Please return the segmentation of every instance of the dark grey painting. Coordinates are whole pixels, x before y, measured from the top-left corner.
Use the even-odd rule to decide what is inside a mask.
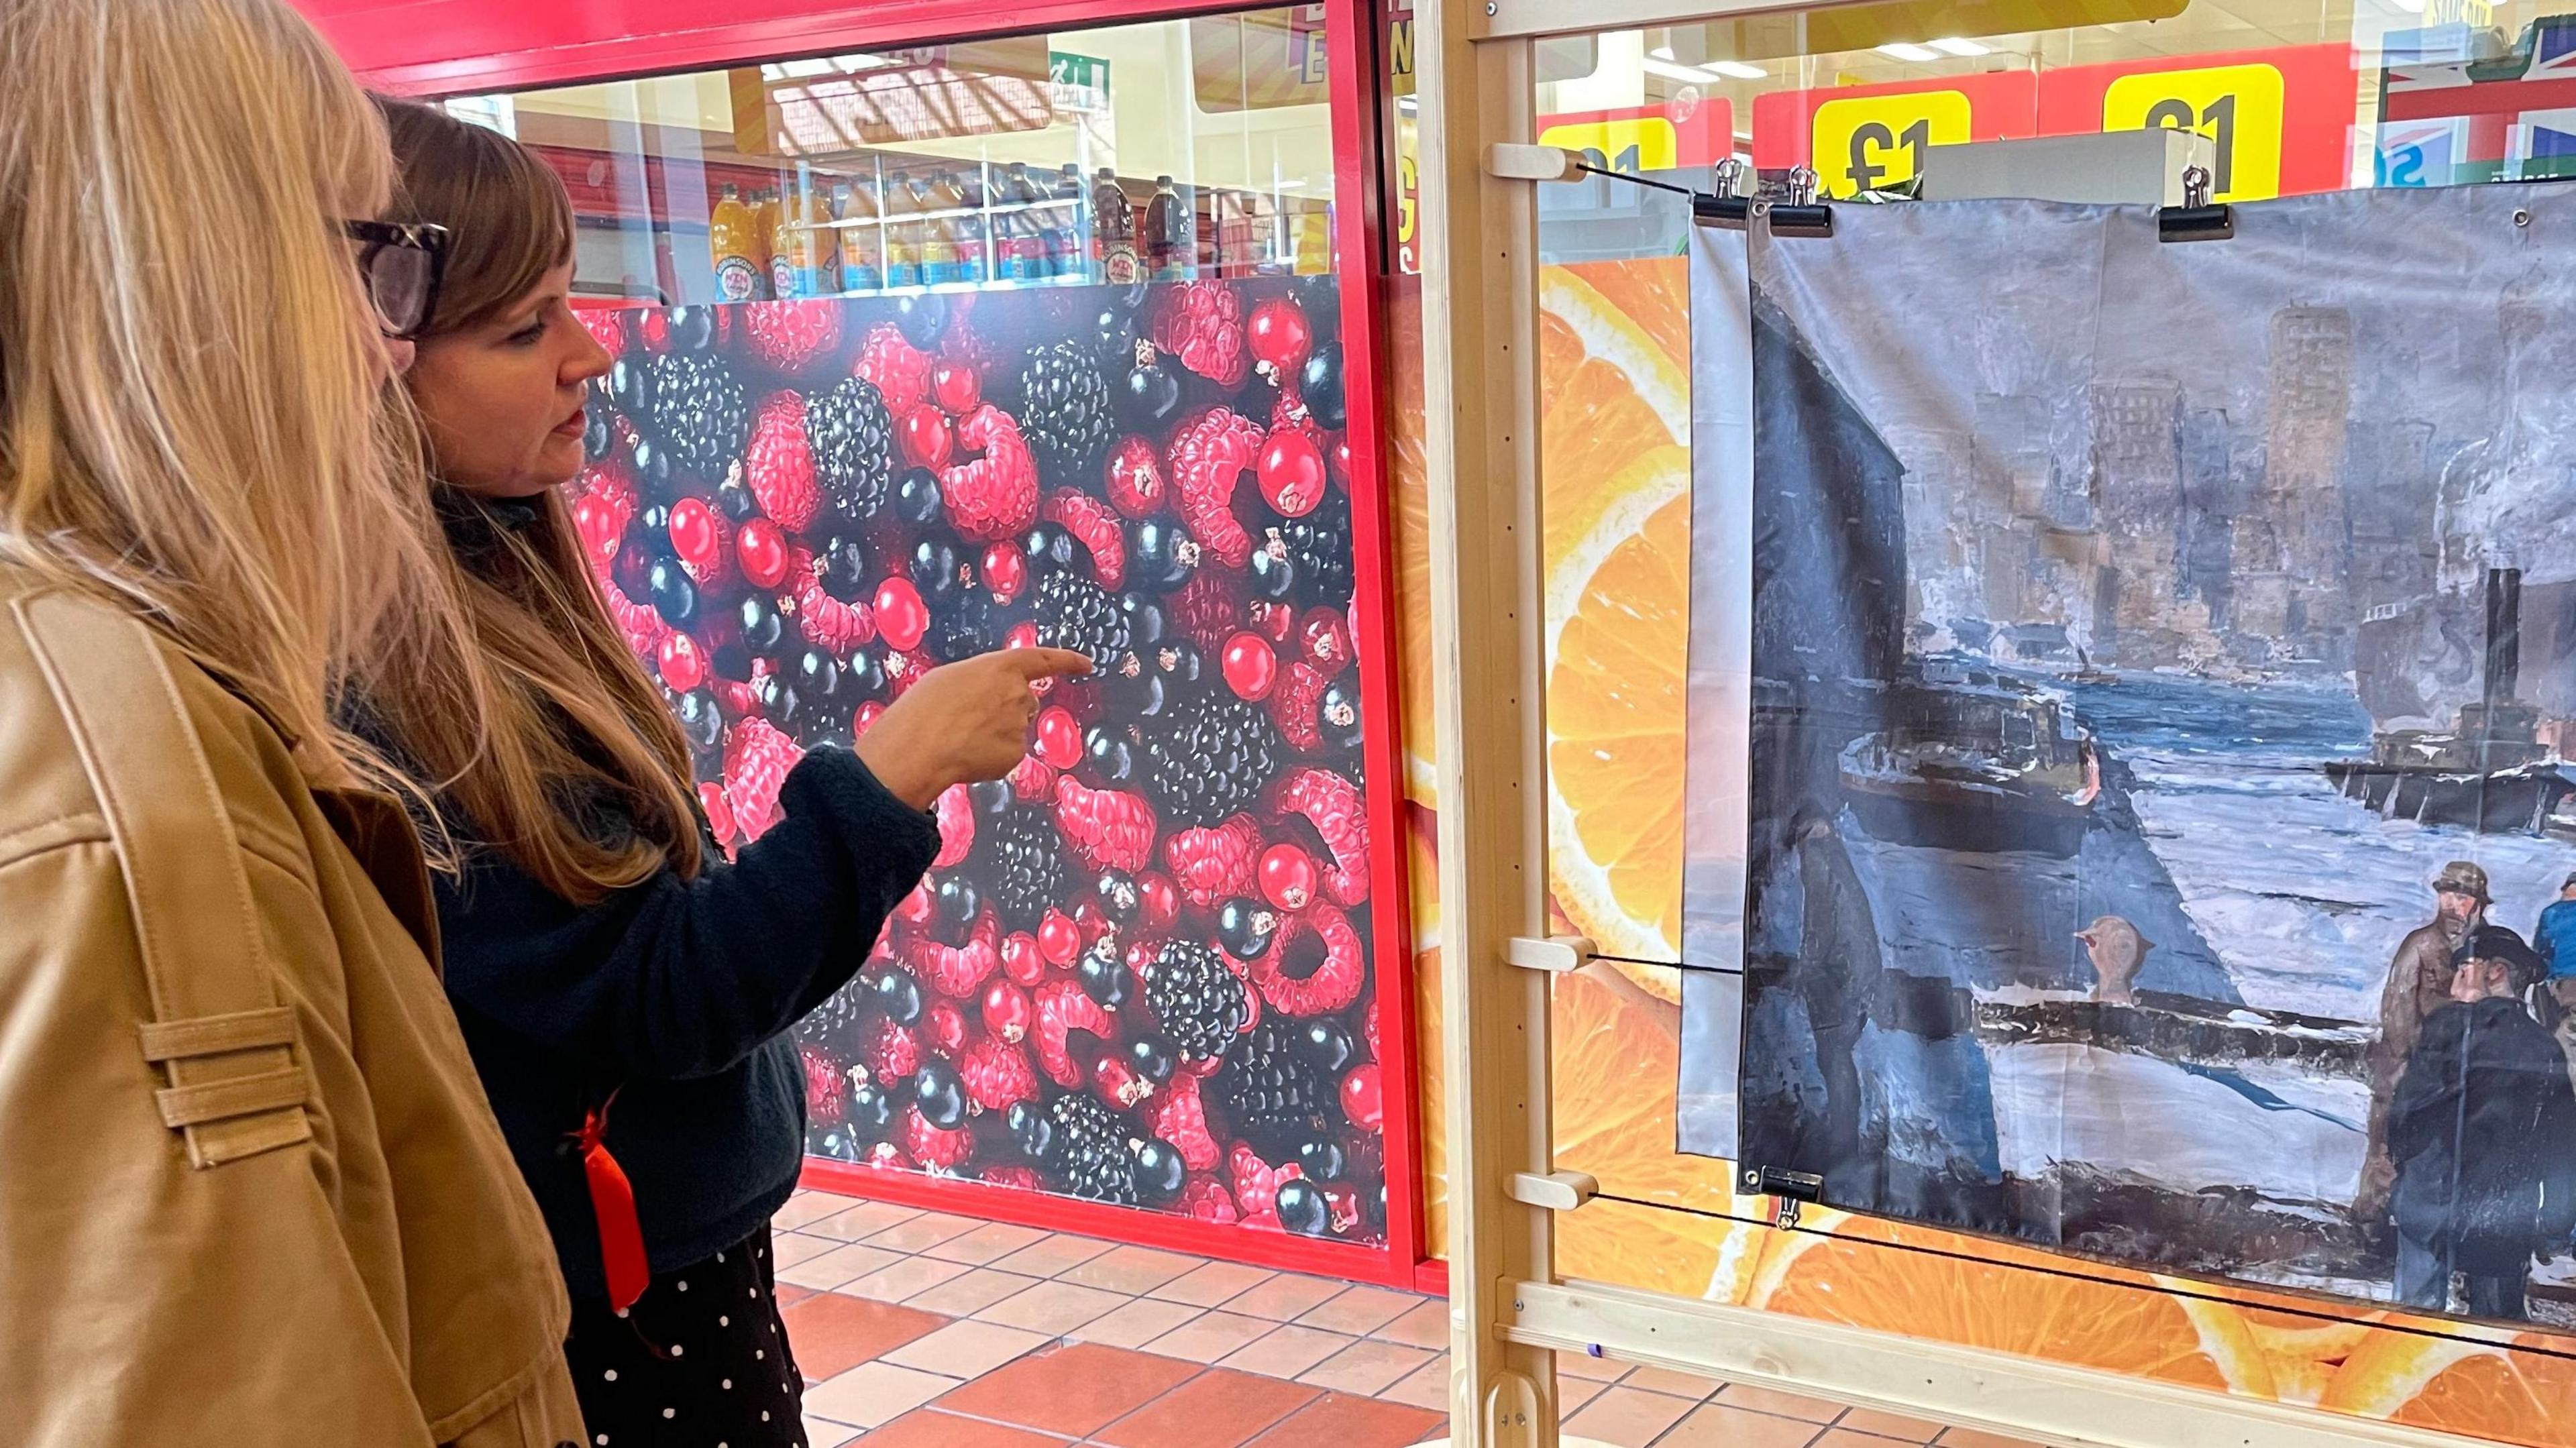
[[[1831,239],[1753,238],[1749,256],[1750,485],[1729,481],[1713,446],[1697,485],[1750,491],[1750,744],[1738,1120],[1683,1147],[1821,1175],[1826,1201],[2183,1271],[2231,1275],[2491,1316],[2575,1320],[2576,1094],[2570,1090],[2576,974],[2576,778],[2559,760],[2576,739],[2576,189],[2535,186],[2343,193],[2238,207],[2234,240],[2160,243],[2152,210],[2015,202],[1838,207]],[[1706,989],[1687,1008],[1704,1043],[1729,1004]]]

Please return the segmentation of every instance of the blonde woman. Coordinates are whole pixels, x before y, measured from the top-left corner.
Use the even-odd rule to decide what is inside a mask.
[[[0,0],[0,654],[0,1431],[9,1444],[561,1445],[587,1441],[559,1349],[569,1309],[543,1225],[490,1114],[436,975],[423,855],[395,794],[417,787],[336,722],[338,693],[422,672],[472,716],[480,669],[405,458],[418,444],[379,435],[377,399],[435,279],[435,236],[383,225],[391,163],[378,117],[310,28],[276,0]]]
[[[940,845],[929,804],[951,784],[1002,776],[1024,756],[1037,679],[1089,669],[1083,654],[1044,648],[993,653],[933,670],[895,701],[853,749],[817,748],[785,777],[780,822],[728,863],[703,836],[684,739],[661,694],[611,626],[558,489],[582,467],[586,384],[609,368],[607,355],[571,311],[574,221],[563,186],[541,160],[511,140],[414,103],[386,102],[405,220],[448,228],[457,244],[407,384],[425,423],[442,511],[480,641],[499,672],[488,748],[469,755],[453,732],[421,728],[421,710],[385,709],[390,736],[452,783],[439,803],[464,850],[464,870],[437,890],[449,991],[500,1121],[553,1232],[575,1305],[568,1354],[594,1440],[761,1448],[802,1445],[801,1383],[775,1299],[767,1221],[794,1189],[804,1144],[804,1077],[787,1029],[849,981]],[[632,1191],[599,1193],[603,1151]]]

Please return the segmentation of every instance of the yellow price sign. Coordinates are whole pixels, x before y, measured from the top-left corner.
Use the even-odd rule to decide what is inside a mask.
[[[1967,94],[1952,89],[1827,100],[1816,109],[1812,124],[1812,165],[1827,196],[1846,199],[1865,191],[1896,185],[1920,174],[1930,146],[1965,143],[1972,139],[1972,104]]]
[[[2266,63],[2126,75],[2111,81],[2104,98],[2103,128],[2106,132],[2164,127],[2193,131],[2211,139],[2214,149],[2212,200],[2218,202],[2263,200],[2279,196],[2285,86],[2281,71]]]
[[[1629,174],[1678,166],[1678,134],[1669,119],[1657,116],[1619,118],[1595,122],[1560,124],[1544,130],[1538,144],[1583,152],[1595,167]]]

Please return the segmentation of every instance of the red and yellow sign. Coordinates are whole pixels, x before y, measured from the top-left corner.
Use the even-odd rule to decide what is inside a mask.
[[[1759,95],[1754,100],[1754,165],[1764,169],[1784,169],[1807,163],[1817,171],[1824,195],[1841,198],[1907,181],[1919,173],[1929,146],[2029,135],[2037,111],[2036,80],[2030,72],[1999,72],[1930,82],[1824,88]]]
[[[1733,111],[1731,102],[1717,97],[1686,106],[1678,104],[1553,115],[1539,118],[1539,144],[1587,152],[1595,166],[1625,173],[1710,165],[1733,154]]]

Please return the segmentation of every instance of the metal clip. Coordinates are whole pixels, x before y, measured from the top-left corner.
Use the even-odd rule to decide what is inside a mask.
[[[1773,1198],[1773,1226],[1785,1230],[1798,1226],[1802,1203],[1821,1202],[1824,1180],[1819,1174],[1766,1166],[1745,1168],[1743,1172],[1743,1191]]]
[[[2159,239],[2163,242],[2184,242],[2230,239],[2235,233],[2232,206],[2210,202],[2214,177],[2208,168],[2193,164],[2183,172],[2184,204],[2178,207],[2163,207],[2158,210]]]
[[[1712,166],[1713,193],[1693,195],[1692,213],[1695,224],[1715,228],[1741,231],[1747,228],[1751,213],[1751,198],[1738,190],[1747,169],[1742,161],[1731,156]]]

